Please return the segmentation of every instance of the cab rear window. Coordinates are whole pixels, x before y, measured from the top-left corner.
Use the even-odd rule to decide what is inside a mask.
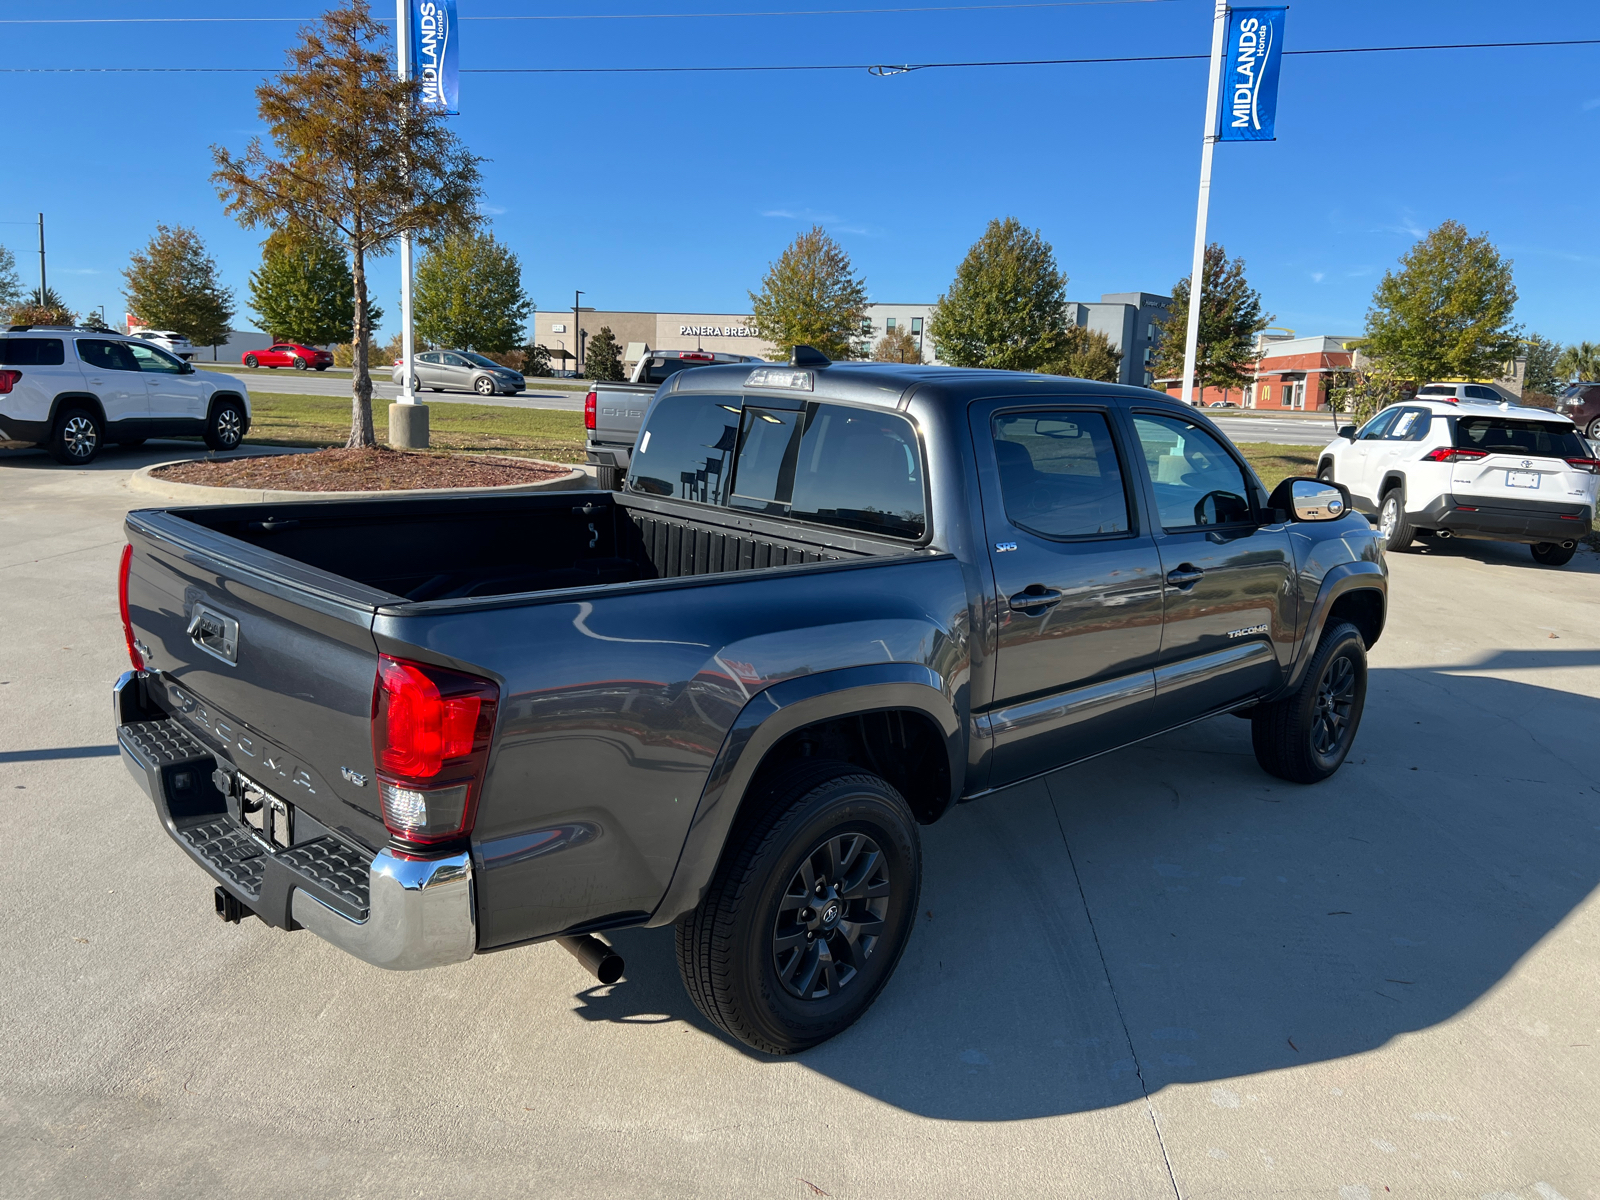
[[[42,338],[10,337],[0,340],[0,364],[7,366],[40,366],[64,364],[64,344],[61,338]]]
[[[1455,447],[1492,453],[1557,458],[1588,457],[1588,451],[1573,426],[1533,420],[1523,420],[1492,416],[1462,416],[1455,418]]]

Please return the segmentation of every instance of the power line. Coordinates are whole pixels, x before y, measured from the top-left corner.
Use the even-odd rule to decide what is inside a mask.
[[[864,8],[775,10],[769,11],[652,13],[595,13],[475,16],[460,17],[461,21],[561,21],[702,19],[870,15],[1044,9],[1180,2],[1176,0],[1036,0],[1025,3],[1011,3]],[[321,18],[313,17],[252,16],[248,17],[125,17],[103,18],[0,18],[0,25],[162,24],[265,23],[311,23]],[[380,23],[393,23],[388,17],[377,17]]]
[[[1027,60],[979,60],[893,64],[883,63],[697,66],[493,68],[464,68],[461,74],[594,74],[798,72],[867,71],[882,77],[929,69],[1014,67],[1195,61],[1208,59],[1208,54],[1187,54],[1091,57]],[[1383,53],[1600,45],[1600,38],[1405,45],[1284,50],[1284,56],[1320,56]],[[184,67],[0,67],[0,73],[227,73],[268,74],[278,68]]]

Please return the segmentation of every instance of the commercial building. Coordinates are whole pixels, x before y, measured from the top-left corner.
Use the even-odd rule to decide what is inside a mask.
[[[1099,302],[1068,302],[1068,317],[1072,323],[1104,334],[1122,356],[1118,382],[1140,386],[1153,384],[1152,364],[1157,329],[1170,315],[1171,295],[1132,292],[1103,294]]]

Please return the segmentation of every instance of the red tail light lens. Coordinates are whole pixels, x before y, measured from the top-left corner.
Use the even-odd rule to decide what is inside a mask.
[[[1477,460],[1487,457],[1487,452],[1481,450],[1449,447],[1441,447],[1424,454],[1422,461],[1450,463]]]
[[[135,638],[131,624],[129,604],[129,581],[131,568],[132,548],[129,543],[124,548],[121,556],[118,573],[118,591],[119,609],[130,661],[134,670],[141,671],[145,669],[142,657],[135,645]]]
[[[9,394],[22,376],[22,372],[15,370],[0,370],[0,394]]]
[[[384,821],[391,834],[408,841],[426,843],[456,838],[470,832],[493,732],[498,700],[498,685],[484,678],[381,655],[373,702],[372,735]]]
[[[1593,474],[1600,474],[1600,459],[1578,457],[1566,459],[1567,463],[1574,468]]]
[[[714,357],[711,353],[693,352],[684,352],[679,356],[682,361],[693,362],[709,363],[714,361]]]
[[[584,413],[584,423],[586,430],[595,430],[597,426],[597,395],[593,390],[586,394]]]

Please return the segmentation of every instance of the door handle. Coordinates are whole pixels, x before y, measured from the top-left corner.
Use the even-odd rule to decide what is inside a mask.
[[[1063,595],[1061,591],[1047,588],[1039,584],[1035,584],[1010,597],[1008,602],[1011,609],[1028,615],[1035,615],[1048,609],[1059,603]]]
[[[1183,563],[1168,573],[1165,578],[1168,584],[1180,588],[1187,588],[1199,581],[1204,576],[1204,571],[1188,563]]]

